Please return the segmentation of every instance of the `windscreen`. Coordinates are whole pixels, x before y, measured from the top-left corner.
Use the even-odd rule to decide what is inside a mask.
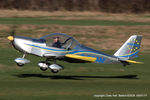
[[[59,33],[55,33],[48,35],[44,37],[41,37],[45,39],[46,43],[47,46],[52,47],[63,49],[71,50],[75,48],[77,44],[78,45],[79,44],[76,40],[72,38],[72,37],[65,34]]]

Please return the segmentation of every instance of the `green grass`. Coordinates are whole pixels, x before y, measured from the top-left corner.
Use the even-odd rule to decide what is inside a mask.
[[[120,21],[115,21],[99,20],[91,20],[93,19],[85,20],[63,20],[53,19],[37,18],[31,18],[27,17],[29,18],[0,18],[0,24],[50,24],[65,25],[80,25],[82,26],[95,25],[111,26],[120,26],[120,25],[124,26],[128,26],[141,25],[150,25],[150,23],[142,22],[136,22]]]
[[[43,58],[33,56],[33,55],[29,56],[28,54],[26,58],[31,60],[31,63],[24,66],[24,67],[20,68],[16,66],[13,60],[17,57],[19,57],[23,54],[17,53],[14,49],[2,48],[0,50],[1,54],[0,59],[0,99],[3,100],[48,100],[52,99],[57,100],[96,100],[102,99],[117,100],[146,100],[150,99],[150,77],[149,79],[150,73],[150,65],[149,60],[150,54],[143,54],[138,58],[136,60],[144,62],[144,65],[133,64],[129,66],[125,67],[118,65],[83,64],[72,64],[64,62],[57,62],[62,65],[66,68],[60,72],[56,74],[51,73],[49,70],[42,72],[37,66],[38,62],[43,60]],[[147,94],[147,97],[139,97],[123,98],[119,97],[113,98],[97,98],[92,96],[95,94],[101,95],[106,94]],[[138,75],[137,78],[124,78],[122,77],[118,78],[113,76],[125,76],[127,75]],[[112,54],[112,51],[105,51],[111,54]]]

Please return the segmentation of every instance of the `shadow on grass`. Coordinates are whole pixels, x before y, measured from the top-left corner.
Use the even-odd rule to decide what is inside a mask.
[[[76,80],[85,80],[82,78],[115,78],[130,79],[138,79],[137,76],[138,75],[129,75],[115,76],[77,76],[63,75],[49,75],[35,74],[16,74],[18,75],[13,75],[20,78],[28,78],[33,77],[44,78],[57,79],[61,79]]]

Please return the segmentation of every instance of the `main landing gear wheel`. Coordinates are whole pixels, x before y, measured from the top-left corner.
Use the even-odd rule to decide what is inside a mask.
[[[61,70],[65,68],[64,67],[60,65],[56,64],[56,59],[46,59],[46,61],[42,61],[38,63],[38,65],[42,71],[46,71],[48,68],[52,71],[50,72],[57,73]],[[48,61],[53,61],[53,64],[48,63]]]
[[[56,73],[60,72],[59,71],[64,69],[64,67],[60,65],[56,64],[52,64],[48,67],[51,69],[51,72]]]
[[[45,71],[49,68],[46,68],[40,67],[40,69],[43,71]]]
[[[38,65],[42,71],[46,71],[47,70],[49,65],[51,64],[49,63],[44,62],[46,61],[41,61]]]
[[[56,73],[58,73],[60,71],[51,69],[51,72]]]

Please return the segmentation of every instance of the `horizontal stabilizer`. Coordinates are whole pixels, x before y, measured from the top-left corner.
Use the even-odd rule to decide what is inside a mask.
[[[139,62],[131,60],[126,60],[126,62],[131,63],[139,64],[143,64],[143,62]]]
[[[69,58],[72,58],[86,61],[91,62],[95,62],[96,60],[96,58],[92,57],[87,57],[73,54],[66,54],[65,56]]]

